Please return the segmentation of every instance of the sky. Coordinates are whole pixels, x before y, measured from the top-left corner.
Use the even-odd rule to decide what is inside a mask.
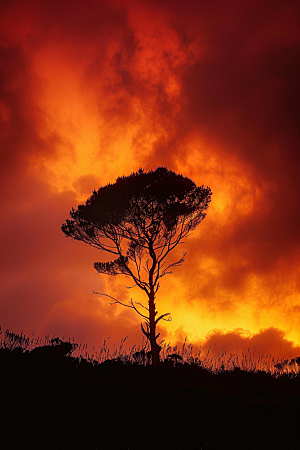
[[[147,171],[161,165],[190,178],[198,185],[209,186],[213,193],[207,217],[179,249],[174,250],[174,260],[183,250],[187,252],[185,263],[163,279],[156,297],[158,313],[172,313],[172,322],[162,322],[159,330],[166,343],[179,344],[186,338],[197,348],[219,350],[222,346],[233,352],[237,347],[279,357],[300,355],[300,130],[300,22],[299,5],[296,0],[276,1],[164,0],[2,0],[0,6],[0,167],[1,211],[0,326],[16,333],[58,336],[97,346],[106,338],[117,345],[126,337],[130,346],[141,341],[139,316],[128,308],[110,304],[107,297],[95,294],[92,290],[114,296],[122,302],[145,300],[138,288],[127,290],[128,280],[121,276],[113,277],[97,274],[92,264],[107,257],[83,243],[66,238],[60,228],[72,208],[85,202],[94,190],[142,168]]]

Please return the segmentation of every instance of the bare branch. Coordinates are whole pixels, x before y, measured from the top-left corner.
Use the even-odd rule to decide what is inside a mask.
[[[148,320],[148,317],[138,311],[138,310],[134,305],[132,298],[131,300],[131,304],[133,309],[141,316],[147,320]],[[144,307],[143,304],[142,306]]]
[[[164,320],[170,322],[172,321],[171,313],[166,313],[160,316],[155,320],[155,324],[157,324],[160,320]],[[167,319],[165,319],[166,316],[171,316]]]
[[[170,269],[172,267],[176,267],[182,265],[185,259],[186,253],[187,252],[184,252],[182,257],[177,261],[170,264],[169,264],[160,274],[158,270],[157,272],[154,285],[156,283],[158,279],[163,277],[168,274],[172,274],[174,272],[167,270]],[[162,264],[162,265],[163,266],[165,263]]]
[[[131,308],[133,307],[130,305],[125,304],[121,302],[115,298],[105,293],[101,293],[93,290],[92,293],[95,294],[105,296],[112,299],[113,300],[115,301],[109,304],[111,304],[112,305],[117,303],[122,305],[123,306]]]
[[[140,303],[141,302],[134,302],[139,305],[140,305],[140,306],[148,311],[149,311],[149,308],[148,308]]]
[[[109,295],[104,293],[100,293],[93,290],[93,294],[97,294],[100,295],[105,296],[115,301],[109,304],[111,304],[111,305],[115,304],[119,304],[126,307],[134,309],[137,313],[145,319],[148,320],[148,317],[139,312],[137,308],[135,306],[132,299],[131,300],[130,305],[126,304],[121,302],[115,298]]]
[[[148,339],[150,340],[150,338],[149,325],[147,322],[145,323],[147,327],[147,332],[144,328],[142,322],[141,325],[141,330],[143,333],[147,338]]]

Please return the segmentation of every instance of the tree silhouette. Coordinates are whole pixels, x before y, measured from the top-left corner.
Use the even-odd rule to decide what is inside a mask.
[[[69,212],[71,217],[60,227],[65,235],[76,240],[82,241],[95,248],[112,254],[117,257],[110,262],[94,262],[94,267],[99,273],[111,275],[123,274],[131,278],[137,286],[146,293],[148,300],[148,307],[131,299],[130,304],[125,304],[108,295],[114,302],[133,309],[146,321],[141,326],[142,332],[150,342],[153,365],[158,365],[161,347],[157,342],[156,326],[160,320],[171,320],[169,312],[157,317],[155,300],[159,285],[159,279],[171,273],[170,269],[183,263],[186,253],[176,262],[166,263],[166,256],[193,230],[199,225],[206,215],[212,193],[209,187],[197,186],[192,180],[177,174],[164,167],[159,167],[154,171],[144,172],[142,168],[128,176],[119,177],[114,184],[109,184],[94,191],[84,205],[79,205],[77,210],[73,209]]]

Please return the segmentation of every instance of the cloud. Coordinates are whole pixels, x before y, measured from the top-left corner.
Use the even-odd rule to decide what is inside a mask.
[[[266,358],[270,356],[276,360],[292,358],[300,355],[300,347],[287,338],[286,334],[283,330],[273,327],[262,329],[256,333],[251,333],[248,329],[239,328],[229,331],[218,329],[211,330],[204,338],[198,341],[194,340],[190,343],[183,328],[180,326],[172,336],[172,345],[177,345],[178,350],[181,351],[184,341],[186,341],[186,347],[192,344],[192,350],[194,355],[200,351],[202,359],[208,356],[214,358],[218,358],[222,354],[226,355],[228,359],[232,355],[238,355],[240,360],[244,357],[254,360],[263,356]]]
[[[294,343],[286,338],[284,331],[283,331],[273,327],[262,330],[258,333],[251,335],[251,333],[245,334],[245,330],[237,330],[230,332],[223,332],[220,330],[214,330],[208,334],[202,347],[204,354],[210,349],[210,353],[212,356],[217,355],[226,350],[227,354],[236,354],[236,353],[248,355],[250,352],[254,355],[271,355],[278,359],[280,358],[297,357],[300,353],[300,347],[294,345]]]
[[[218,1],[160,2],[152,0],[135,2],[47,1],[30,0],[1,3],[0,72],[1,206],[4,216],[0,225],[3,258],[1,304],[3,321],[11,327],[63,333],[75,328],[91,340],[108,333],[110,327],[118,339],[122,329],[134,337],[140,323],[130,310],[96,304],[90,297],[93,287],[129,299],[124,282],[94,277],[93,262],[105,257],[77,242],[65,239],[59,228],[68,216],[68,211],[90,196],[94,189],[142,167],[146,170],[163,165],[212,188],[213,196],[207,217],[185,244],[186,262],[163,280],[158,299],[158,310],[172,312],[173,322],[166,325],[165,337],[172,336],[182,323],[182,334],[187,330],[191,339],[198,340],[214,329],[250,329],[249,346],[257,336],[259,349],[267,348],[275,352],[280,344],[288,351],[290,339],[299,342],[299,214],[300,187],[299,180],[299,48],[298,5],[296,1],[266,3],[253,0],[247,4],[235,1],[228,4]],[[208,342],[218,338],[237,342],[241,335],[217,332]]]
[[[239,246],[242,237],[243,242],[254,242],[251,256],[248,247],[243,246],[251,259],[252,271],[255,267],[262,272],[267,267],[272,267],[284,253],[288,259],[299,244],[299,236],[296,231],[299,227],[299,212],[297,206],[299,199],[299,178],[295,169],[299,164],[299,116],[296,112],[299,98],[299,87],[295,85],[300,73],[299,54],[296,33],[297,24],[293,17],[292,12],[297,5],[293,2],[289,3],[290,10],[277,3],[271,11],[265,7],[259,8],[255,18],[250,14],[255,10],[255,1],[247,6],[239,6],[233,11],[228,11],[227,19],[221,25],[216,14],[217,27],[208,26],[203,28],[202,41],[207,51],[203,59],[196,63],[186,75],[183,83],[187,104],[184,114],[190,124],[212,138],[219,145],[215,150],[221,160],[226,160],[226,155],[234,154],[245,167],[251,166],[250,188],[254,190],[263,183],[270,186],[266,199],[261,203],[256,204],[252,214],[234,228],[230,236],[225,237],[232,248]]]

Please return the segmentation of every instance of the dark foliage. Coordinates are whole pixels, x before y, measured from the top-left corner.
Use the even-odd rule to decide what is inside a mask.
[[[131,239],[130,230],[134,230],[134,236],[138,237],[136,230],[143,227],[143,223],[149,219],[151,221],[152,233],[158,233],[163,228],[162,236],[167,236],[178,223],[179,219],[183,217],[193,217],[192,225],[193,229],[204,217],[211,198],[211,190],[203,186],[197,187],[194,182],[186,177],[176,174],[164,167],[160,167],[153,171],[145,172],[141,169],[127,177],[119,177],[114,184],[109,184],[94,191],[91,197],[86,201],[85,205],[79,205],[77,210],[72,209],[70,213],[72,220],[67,220],[61,229],[65,234],[79,240],[84,239],[93,246],[97,246],[95,239],[100,237],[105,238],[105,233],[111,234],[110,227],[124,226],[123,231],[123,237]],[[147,237],[141,235],[142,239]]]
[[[30,351],[30,357],[32,361],[42,362],[46,362],[49,364],[55,363],[55,361],[65,356],[70,356],[76,347],[76,345],[69,342],[64,342],[57,338],[50,340],[50,345],[43,346],[41,347],[37,347]]]

